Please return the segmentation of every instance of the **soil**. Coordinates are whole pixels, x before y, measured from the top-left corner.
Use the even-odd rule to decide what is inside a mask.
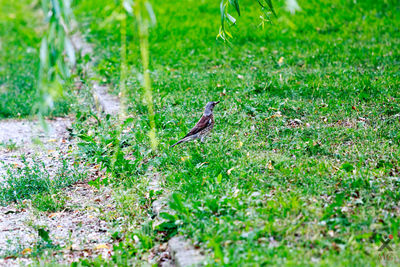
[[[82,181],[70,187],[64,189],[62,193],[66,200],[65,209],[55,213],[40,212],[32,207],[29,200],[25,200],[23,204],[12,203],[8,206],[0,207],[0,266],[26,265],[33,260],[28,257],[41,239],[38,235],[38,229],[42,228],[49,232],[50,239],[54,245],[62,249],[50,257],[59,263],[70,263],[81,257],[90,257],[102,254],[103,258],[109,257],[112,252],[112,242],[110,231],[111,227],[109,218],[114,216],[115,207],[111,189],[107,188],[97,189]],[[0,141],[2,145],[0,151],[0,184],[7,178],[6,173],[9,168],[16,168],[22,164],[21,155],[25,156],[28,162],[39,161],[44,163],[50,176],[54,175],[60,164],[59,158],[68,158],[73,160],[74,141],[70,138],[68,129],[72,123],[71,117],[48,120],[49,132],[44,131],[42,126],[37,121],[21,120],[6,120],[0,121]],[[81,170],[87,172],[87,180],[100,173],[96,167],[91,168],[82,164]]]

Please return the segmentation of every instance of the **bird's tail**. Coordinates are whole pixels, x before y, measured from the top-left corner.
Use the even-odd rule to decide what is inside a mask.
[[[170,146],[170,148],[171,148],[179,144],[184,142],[184,139],[181,140]]]
[[[184,138],[172,145],[169,147],[171,148],[181,143],[186,142],[190,140],[191,139],[187,137],[185,138]]]

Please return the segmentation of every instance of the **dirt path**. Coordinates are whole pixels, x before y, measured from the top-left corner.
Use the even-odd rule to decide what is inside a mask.
[[[49,256],[58,263],[68,264],[80,258],[89,258],[101,254],[103,258],[111,257],[113,241],[110,234],[111,225],[110,220],[115,216],[115,206],[112,189],[108,188],[97,189],[90,186],[85,182],[81,182],[63,190],[66,201],[64,210],[54,213],[42,213],[33,208],[27,200],[23,209],[15,204],[0,208],[0,257],[0,266],[26,265],[33,260],[28,257],[35,245],[41,239],[38,235],[38,228],[46,229],[53,244],[61,247],[61,251]],[[70,138],[68,130],[72,123],[71,118],[58,118],[47,121],[50,130],[47,134],[37,121],[21,120],[0,120],[0,185],[6,179],[7,169],[16,168],[22,165],[21,155],[25,155],[28,162],[36,161],[44,163],[48,172],[53,176],[59,166],[60,158],[66,158],[73,162],[74,141]],[[108,94],[108,88],[100,85],[93,79],[92,90],[94,101],[104,113],[114,115],[119,112],[119,102],[117,97]],[[82,55],[93,54],[93,50],[84,40],[80,34],[76,33],[73,38],[76,47]],[[83,164],[79,168],[83,169],[87,168],[87,175],[95,178],[99,171],[95,169],[91,169]],[[85,66],[87,74],[91,77],[95,75],[92,71],[92,61]],[[17,258],[12,255],[20,255],[24,256]]]
[[[118,219],[112,189],[104,187],[99,190],[90,186],[84,181],[62,190],[66,200],[66,204],[63,210],[55,213],[45,213],[33,208],[29,200],[24,203],[23,208],[15,204],[0,208],[0,266],[28,265],[33,259],[29,257],[41,239],[38,235],[38,229],[44,229],[49,232],[50,239],[54,245],[59,246],[61,250],[54,250],[54,254],[45,256],[58,263],[67,264],[82,258],[88,258],[101,255],[104,260],[113,255],[112,247],[113,241],[111,237],[112,220]],[[38,123],[26,120],[6,120],[0,121],[0,184],[6,179],[7,170],[11,167],[22,166],[21,155],[25,155],[29,163],[35,160],[44,163],[48,172],[53,176],[59,165],[59,158],[70,159],[71,166],[74,161],[73,154],[75,147],[74,141],[70,138],[68,130],[72,123],[71,118],[58,118],[47,121],[50,130],[47,134]],[[192,244],[182,236],[171,239],[167,244],[162,244],[168,248],[162,250],[159,265],[164,266],[186,266],[197,265],[204,260],[199,250],[194,248]],[[85,66],[86,72],[92,82],[91,86],[93,98],[98,110],[102,110],[105,114],[117,115],[120,110],[120,103],[118,97],[109,94],[107,86],[102,86],[97,83],[92,70],[92,61]],[[82,55],[93,54],[93,49],[83,39],[78,32],[73,37],[73,42]],[[154,203],[153,210],[156,215],[165,207],[166,196],[162,196]],[[100,171],[81,164],[80,169],[86,171],[88,176],[96,177]],[[162,187],[159,179],[154,179],[148,190]]]
[[[6,266],[25,265],[32,261],[28,256],[41,238],[38,235],[38,229],[42,228],[48,231],[53,244],[60,246],[61,252],[53,257],[58,263],[70,263],[78,258],[95,256],[101,254],[106,258],[111,255],[112,240],[109,231],[111,227],[107,218],[111,218],[115,208],[111,189],[104,188],[99,190],[90,186],[85,182],[81,182],[63,190],[62,193],[66,200],[64,210],[54,213],[40,212],[31,206],[29,200],[25,201],[23,207],[14,203],[4,207],[0,207],[0,257],[0,266]],[[71,118],[57,118],[48,122],[50,130],[47,134],[38,122],[26,120],[6,120],[0,121],[0,141],[2,145],[0,151],[0,185],[5,181],[8,168],[16,168],[22,165],[21,155],[25,155],[28,162],[43,162],[52,178],[60,166],[61,158],[74,161],[73,151],[75,146],[74,141],[70,138],[68,129],[72,123]],[[86,172],[88,176],[96,175],[98,170],[82,164],[79,169]],[[18,255],[27,257],[14,258]]]
[[[51,168],[55,167],[53,159],[59,157],[61,153],[66,153],[70,144],[67,130],[71,125],[71,118],[55,118],[57,119],[47,121],[49,128],[48,134],[44,131],[42,126],[38,122],[26,120],[0,120],[0,184],[4,177],[7,169],[7,165],[13,165],[18,166],[22,164],[21,155],[25,155],[29,158],[37,157],[41,161]]]
[[[0,245],[3,255],[10,256],[0,260],[0,265],[5,266],[12,266],[18,263],[27,263],[32,262],[32,259],[23,257],[17,258],[13,258],[13,253],[17,253],[29,256],[40,238],[38,235],[38,229],[44,229],[48,231],[50,238],[55,246],[61,246],[61,251],[55,250],[54,255],[51,255],[52,260],[64,264],[73,262],[82,257],[88,258],[102,254],[102,258],[108,258],[111,254],[111,250],[113,241],[109,232],[110,227],[109,222],[105,218],[112,215],[115,208],[112,198],[112,192],[107,189],[99,191],[92,188],[85,183],[79,183],[65,190],[65,194],[68,201],[64,210],[56,213],[41,213],[31,207],[20,209],[15,205],[0,208]]]

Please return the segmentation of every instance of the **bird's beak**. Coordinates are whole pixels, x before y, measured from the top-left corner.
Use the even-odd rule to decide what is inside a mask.
[[[218,102],[213,102],[216,104],[220,103],[220,101],[216,101]]]

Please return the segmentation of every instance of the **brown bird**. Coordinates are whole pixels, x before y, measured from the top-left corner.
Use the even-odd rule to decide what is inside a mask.
[[[197,123],[190,131],[186,136],[176,143],[169,147],[173,147],[178,144],[185,142],[191,141],[200,138],[201,142],[204,142],[204,138],[210,133],[213,128],[214,124],[213,110],[216,104],[217,104],[221,101],[211,101],[210,103],[209,101],[205,107],[205,110],[203,115]]]

